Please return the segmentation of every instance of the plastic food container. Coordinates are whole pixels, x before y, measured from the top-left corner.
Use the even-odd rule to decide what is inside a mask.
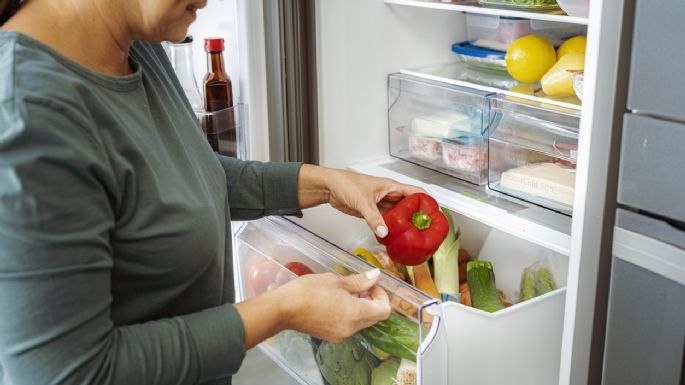
[[[483,6],[498,8],[510,8],[531,11],[548,11],[559,10],[559,6],[555,0],[478,0],[479,4]]]
[[[489,172],[488,185],[492,189],[541,206],[570,215],[572,211],[575,188],[575,166],[576,166],[580,112],[555,106],[545,106],[538,103],[519,100],[499,96],[491,100],[492,113],[499,118],[496,126],[491,129],[489,141]]]
[[[442,144],[439,139],[429,138],[408,134],[408,146],[410,155],[415,158],[428,161],[435,161],[442,158]]]
[[[557,0],[560,7],[565,12],[570,16],[579,17],[588,17],[589,13],[589,0]]]
[[[475,184],[485,184],[487,179],[487,131],[489,115],[488,92],[431,81],[403,74],[393,74],[389,76],[388,107],[390,152],[393,156]]]
[[[505,52],[479,47],[471,44],[471,42],[460,42],[452,45],[452,51],[458,56],[459,60],[469,65],[483,69],[491,70],[495,71],[506,72]]]
[[[586,33],[586,27],[579,25],[569,24],[538,20],[534,20],[488,15],[467,14],[467,32],[469,41],[480,39],[495,41],[506,44],[510,44],[518,38],[531,34],[535,34],[545,38],[554,46],[559,46],[565,39],[575,36]]]
[[[315,273],[330,272],[339,275],[347,275],[371,270],[373,266],[357,258],[287,219],[272,217],[249,222],[238,231],[236,245],[236,266],[238,273],[238,293],[241,300],[246,300],[283,285],[297,276],[288,268],[294,264],[304,265]],[[320,385],[327,383],[347,383],[343,381],[333,382],[348,373],[338,373],[340,359],[348,364],[363,360],[367,367],[355,367],[355,375],[365,375],[361,383],[370,383],[372,369],[378,366],[389,354],[380,352],[374,342],[389,335],[378,324],[371,327],[376,339],[371,338],[367,332],[362,331],[338,344],[334,344],[290,330],[282,332],[259,345],[262,350],[283,367],[303,384]],[[440,323],[435,321],[438,315],[429,314],[428,309],[437,307],[437,301],[405,283],[383,272],[377,284],[387,293],[394,311],[393,316],[394,323],[385,325],[400,325],[403,332],[408,330],[417,338],[406,346],[416,347],[415,351],[408,349],[396,354],[412,355],[417,364],[421,365],[421,353],[418,348],[429,333],[435,333]],[[442,366],[448,364],[442,360],[436,363]]]
[[[481,179],[485,180],[486,175],[484,175],[487,168],[488,158],[488,150],[481,138],[475,137],[467,137],[460,140],[446,140],[442,142],[442,159],[445,167],[449,169],[464,173],[481,174]]]

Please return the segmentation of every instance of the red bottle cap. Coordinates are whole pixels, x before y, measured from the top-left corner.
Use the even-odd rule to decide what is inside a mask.
[[[205,52],[222,52],[224,49],[224,39],[222,38],[206,38],[205,40],[205,44],[204,46]]]

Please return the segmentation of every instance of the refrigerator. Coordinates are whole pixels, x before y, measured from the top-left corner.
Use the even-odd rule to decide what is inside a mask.
[[[682,113],[682,53],[664,48],[663,36],[682,36],[685,3],[678,0],[591,0],[588,13],[574,16],[489,7],[465,2],[406,0],[314,0],[318,163],[393,179],[423,187],[447,209],[461,232],[461,247],[472,256],[493,262],[498,287],[514,305],[491,314],[453,302],[441,302],[384,272],[381,282],[398,314],[414,324],[419,335],[408,361],[416,361],[416,384],[556,384],[683,383],[684,316],[683,305],[683,227],[682,168],[666,182],[655,170],[684,157],[669,138],[682,138],[685,120]],[[306,210],[302,218],[269,218],[247,223],[234,223],[234,264],[238,301],[267,290],[249,280],[255,266],[271,266],[277,285],[295,277],[284,266],[290,262],[303,262],[316,272],[343,274],[371,269],[371,265],[350,254],[357,247],[378,248],[366,223],[326,207]],[[229,73],[234,80],[235,101],[242,105],[246,158],[267,161],[274,152],[274,95],[283,91],[273,84],[274,66],[267,59],[279,50],[269,10],[278,9],[278,1],[223,0],[211,2],[191,28],[197,43],[195,54],[197,78],[205,71],[200,39],[212,34],[226,38]],[[491,28],[480,21],[494,19],[525,23],[530,32],[555,37],[554,30],[588,35],[581,103],[569,98],[551,98],[519,89],[507,77],[492,71],[472,71],[452,52],[453,43],[468,41],[474,28]],[[288,331],[259,345],[260,350],[295,381],[307,385],[330,384],[320,370],[324,342]],[[534,190],[510,190],[511,174],[503,172],[516,166],[528,166],[542,159],[554,159],[548,163],[573,167],[574,189],[540,195]],[[459,113],[470,118],[467,132],[481,138],[455,150],[448,141],[412,142],[412,132],[424,117],[456,106],[468,106]],[[517,304],[523,268],[541,263],[554,273],[557,289]],[[657,354],[648,367],[662,376],[638,377],[646,347]],[[359,343],[373,353],[376,366],[383,357],[363,337]],[[527,129],[497,128],[517,118]],[[667,305],[650,308],[650,299],[661,296]],[[655,317],[635,318],[651,310]],[[662,95],[664,89],[674,90],[671,97]],[[648,141],[662,147],[644,148]]]

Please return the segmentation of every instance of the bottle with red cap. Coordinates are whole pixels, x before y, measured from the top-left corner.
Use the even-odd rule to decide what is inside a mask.
[[[224,38],[206,38],[204,47],[207,54],[207,72],[203,79],[204,99],[204,106],[206,111],[213,114],[208,114],[203,124],[204,129],[211,147],[216,151],[229,156],[237,156],[237,151],[235,119],[233,108],[232,82],[225,70],[223,55],[224,47]]]

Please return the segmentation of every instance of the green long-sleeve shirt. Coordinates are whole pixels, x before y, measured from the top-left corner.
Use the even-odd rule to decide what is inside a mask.
[[[130,51],[134,74],[115,78],[92,72],[36,41],[14,32],[0,32],[0,385],[77,384],[225,384],[238,369],[245,354],[243,324],[234,306],[230,219],[245,220],[267,215],[298,213],[297,184],[298,164],[244,162],[215,155],[205,140],[161,47],[137,42]]]

